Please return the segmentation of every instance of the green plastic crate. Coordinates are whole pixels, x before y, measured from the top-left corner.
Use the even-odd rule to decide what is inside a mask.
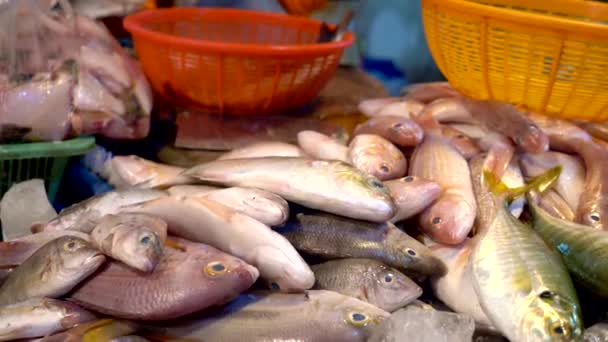
[[[86,136],[64,141],[52,142],[23,143],[0,145],[0,198],[15,183],[35,178],[44,179],[49,199],[52,203],[56,195],[69,157],[83,155],[95,146],[95,138],[90,136]]]

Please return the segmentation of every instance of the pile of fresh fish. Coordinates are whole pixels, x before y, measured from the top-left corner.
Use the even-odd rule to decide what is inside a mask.
[[[513,341],[581,341],[585,328],[598,322],[584,337],[593,339],[606,335],[606,325],[585,317],[579,299],[580,291],[600,299],[608,298],[608,154],[605,144],[574,123],[527,113],[503,103],[467,99],[443,83],[413,86],[404,97],[363,101],[359,109],[371,119],[359,125],[347,145],[313,130],[298,133],[298,146],[279,142],[256,143],[188,169],[155,163],[132,155],[110,157],[97,171],[117,188],[66,208],[50,221],[31,225],[34,233],[0,244],[0,269],[5,279],[0,287],[0,340],[41,337],[43,341],[171,341],[469,341],[475,329],[495,332]],[[435,298],[454,312],[438,311],[417,300]]]
[[[84,16],[73,15],[68,1],[60,1],[64,12],[60,13],[44,8],[44,1],[9,1],[0,6],[0,143],[22,140],[61,140],[67,137],[85,134],[98,134],[117,139],[140,139],[148,136],[152,103],[152,95],[150,87],[137,61],[128,55],[102,24]]]

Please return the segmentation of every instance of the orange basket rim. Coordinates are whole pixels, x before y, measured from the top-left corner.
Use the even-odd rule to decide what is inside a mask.
[[[198,8],[182,7],[180,8],[154,9],[140,11],[124,18],[123,25],[125,29],[136,37],[138,36],[149,41],[154,41],[159,43],[184,46],[194,50],[227,54],[264,55],[319,55],[333,53],[337,50],[347,48],[354,43],[355,37],[352,32],[346,32],[340,41],[310,44],[286,44],[282,45],[272,44],[263,44],[231,43],[212,41],[203,39],[187,38],[155,31],[145,28],[144,24],[156,21],[159,17],[166,16],[174,18],[185,17],[207,13],[217,14],[234,17],[241,17],[244,21],[248,18],[254,17],[284,22],[298,23],[306,25],[316,25],[321,26],[322,22],[317,20],[280,14],[257,11],[225,8]]]
[[[505,21],[514,21],[538,27],[549,27],[554,29],[571,31],[578,30],[590,35],[600,36],[604,36],[608,34],[608,24],[604,24],[579,20],[548,14],[518,10],[514,9],[497,7],[487,3],[482,3],[472,0],[423,0],[423,6],[430,6],[435,5],[439,7],[448,7],[454,10],[465,13],[498,18]],[[572,0],[543,0],[535,4],[547,9],[565,9],[565,11],[574,10],[582,16],[598,20],[600,17],[608,22],[608,4],[601,3],[594,1]],[[529,0],[515,0],[505,1],[489,0],[488,3],[498,3],[521,6],[530,8]]]

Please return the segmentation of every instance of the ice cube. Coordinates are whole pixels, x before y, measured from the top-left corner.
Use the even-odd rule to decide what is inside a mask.
[[[2,226],[3,241],[7,241],[31,234],[30,228],[33,223],[38,222],[46,222],[58,215],[49,202],[43,179],[33,179],[15,184],[4,194],[0,203],[0,219]]]
[[[373,332],[368,342],[396,342],[400,341],[415,342],[471,342],[475,327],[474,319],[470,316],[454,313],[425,308],[415,305],[411,305],[393,313],[390,318],[383,321]]]

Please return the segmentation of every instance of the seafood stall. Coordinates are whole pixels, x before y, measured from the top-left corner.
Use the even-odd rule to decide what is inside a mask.
[[[367,9],[366,1],[280,0],[275,4],[282,12],[196,6],[196,2],[126,1],[120,6],[113,1],[0,0],[0,341],[237,341],[378,342],[407,341],[608,341],[608,190],[608,57],[608,3],[578,0],[539,1],[535,4],[518,0],[420,0],[420,12],[427,46],[444,79],[410,83],[394,95],[353,56],[358,37],[351,23]]]

